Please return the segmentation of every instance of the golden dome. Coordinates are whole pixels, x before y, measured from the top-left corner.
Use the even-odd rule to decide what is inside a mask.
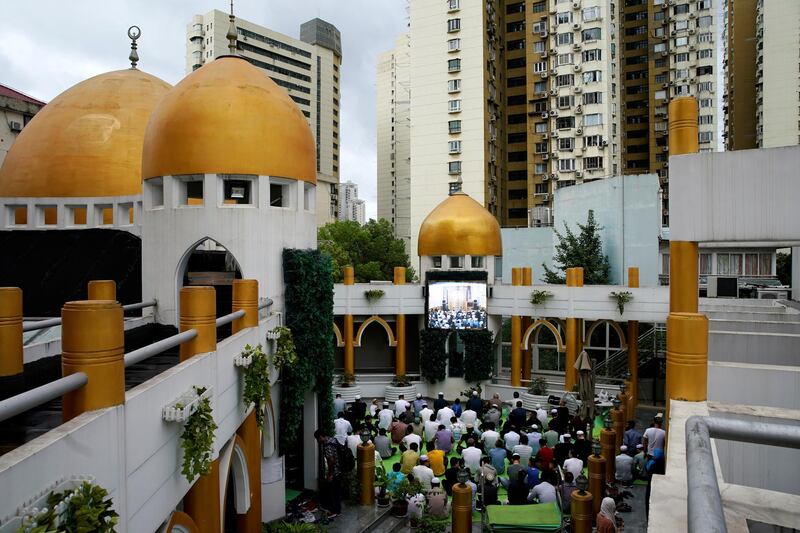
[[[22,131],[9,151],[0,170],[0,197],[103,197],[141,194],[141,162],[143,138],[148,119],[156,104],[171,86],[159,78],[135,69],[129,69],[105,73],[81,82],[62,93],[45,106]]]
[[[502,256],[502,246],[500,226],[497,220],[480,204],[463,192],[457,192],[452,194],[432,210],[421,224],[418,241],[418,255],[423,256],[437,256],[441,255],[456,256],[470,255],[477,256]]]
[[[145,137],[141,172],[145,179],[161,176],[205,173],[262,175],[289,178],[316,183],[316,146],[305,117],[287,93],[262,72],[242,58],[227,55],[209,63],[187,76],[166,95],[152,114]]]

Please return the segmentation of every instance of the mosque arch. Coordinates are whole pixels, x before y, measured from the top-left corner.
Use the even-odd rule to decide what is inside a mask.
[[[377,315],[373,315],[366,319],[360,326],[355,336],[354,343],[355,347],[361,347],[361,341],[364,330],[371,324],[375,322],[381,325],[384,329],[386,331],[390,347],[394,347],[398,345],[391,327],[384,319]]]
[[[181,511],[174,510],[171,514],[165,526],[160,530],[160,533],[200,533],[200,531],[193,519],[187,514]]]
[[[523,334],[521,345],[524,347],[529,346],[530,339],[531,335],[541,327],[545,327],[552,332],[556,340],[557,348],[560,352],[566,351],[566,346],[557,328],[548,320],[543,318],[539,318],[532,323]]]
[[[602,319],[593,322],[586,331],[583,341],[585,346],[591,346],[590,343],[592,336],[597,327],[604,323],[609,325],[617,334],[619,336],[621,349],[627,349],[627,342],[625,333],[617,322],[609,319]]]
[[[344,347],[345,345],[342,333],[335,321],[333,323],[333,329],[334,335],[336,339],[336,347]]]

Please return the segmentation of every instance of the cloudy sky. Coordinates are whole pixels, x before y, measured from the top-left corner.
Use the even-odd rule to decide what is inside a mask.
[[[143,31],[139,42],[140,68],[174,85],[185,75],[186,27],[193,15],[216,9],[228,10],[227,0],[14,0],[3,3],[3,15],[0,19],[0,82],[47,102],[77,82],[100,73],[128,67],[129,41],[126,35],[128,26],[136,23]],[[375,77],[377,54],[392,48],[395,37],[406,30],[406,0],[235,0],[235,11],[238,16],[293,37],[299,37],[300,24],[316,16],[335,24],[342,33],[343,48],[342,85],[341,180],[351,179],[359,184],[359,195],[367,201],[367,217],[376,217]]]

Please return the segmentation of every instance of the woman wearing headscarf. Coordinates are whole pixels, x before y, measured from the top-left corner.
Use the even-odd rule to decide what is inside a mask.
[[[596,533],[616,533],[618,530],[616,524],[615,511],[616,513],[616,503],[611,497],[605,497],[602,501],[600,511],[597,516],[597,524]]]

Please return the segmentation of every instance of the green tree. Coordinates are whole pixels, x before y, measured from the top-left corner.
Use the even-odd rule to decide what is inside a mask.
[[[603,254],[602,243],[599,233],[600,227],[595,220],[593,211],[589,210],[586,224],[576,223],[581,232],[577,235],[565,224],[565,235],[555,230],[558,241],[554,258],[555,270],[551,270],[547,265],[543,264],[545,282],[553,284],[564,284],[566,279],[565,273],[567,268],[576,267],[584,267],[584,284],[608,284],[610,273],[610,264],[607,256]]]
[[[406,281],[412,281],[415,273],[410,263],[403,241],[395,237],[391,224],[384,219],[377,221],[373,219],[363,226],[354,221],[338,221],[327,224],[318,230],[318,249],[329,255],[332,260],[334,281],[339,283],[343,281],[343,268],[348,265],[353,265],[355,272],[355,281],[364,283],[374,280],[392,280],[394,266],[406,266]]]
[[[791,278],[792,258],[791,254],[780,252],[776,253],[776,274],[783,285],[791,285]]]

